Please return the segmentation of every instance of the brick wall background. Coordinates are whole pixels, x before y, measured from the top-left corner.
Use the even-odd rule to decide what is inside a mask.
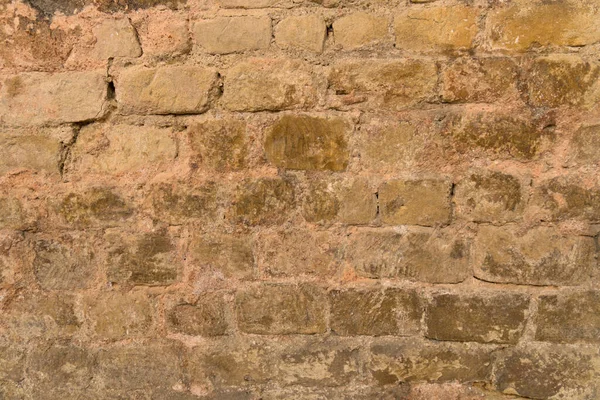
[[[600,399],[600,306],[598,247],[600,211],[600,0],[186,0],[29,0],[0,2],[0,399],[443,399]]]

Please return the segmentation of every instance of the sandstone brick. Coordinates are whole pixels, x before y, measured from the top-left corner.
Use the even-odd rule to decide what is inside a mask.
[[[501,99],[513,98],[518,96],[517,85],[517,79],[519,71],[515,62],[509,58],[501,57],[473,58],[466,57],[451,62],[442,69],[442,80],[443,84],[442,95],[443,100],[447,102],[478,102],[493,103]]]
[[[245,280],[252,279],[254,275],[254,265],[253,240],[251,236],[247,235],[213,234],[195,235],[190,246],[190,251],[193,265],[201,268],[205,270],[212,270],[216,271],[227,279],[236,279]]]
[[[349,50],[361,47],[367,45],[383,41],[388,35],[388,18],[362,12],[356,12],[340,18],[333,23],[333,27],[335,43],[340,45],[345,49]]]
[[[177,344],[167,341],[161,342],[155,341],[146,343],[131,343],[115,345],[103,348],[97,354],[98,371],[97,375],[103,387],[113,389],[120,389],[129,392],[141,389],[150,389],[170,388],[181,383],[183,376],[181,355],[182,349]]]
[[[555,396],[564,395],[568,398],[592,398],[596,395],[590,394],[586,395],[583,389],[598,389],[597,384],[598,374],[597,370],[598,356],[594,349],[580,348],[575,348],[571,346],[540,346],[528,345],[523,347],[509,348],[500,353],[495,364],[494,385],[495,389],[502,392],[535,399],[560,398]]]
[[[217,81],[217,73],[213,70],[201,67],[189,66],[166,66],[168,67],[148,68],[133,67],[123,70],[115,81],[117,102],[119,103],[119,111],[124,114],[178,114],[201,113],[207,110],[209,101]]]
[[[324,291],[317,287],[306,284],[297,286],[293,285],[272,285],[266,284],[239,291],[236,295],[236,313],[239,329],[245,333],[268,334],[307,334],[324,333],[326,328],[325,321],[325,311],[323,305],[326,300]]]
[[[167,317],[169,326],[172,331],[188,335],[199,336],[220,336],[226,334],[228,328],[228,324],[226,318],[226,304],[222,293],[214,292],[216,293],[203,293],[194,304],[179,304],[173,307],[168,313]]]
[[[522,229],[512,226],[495,227],[482,225],[479,229],[474,254],[475,276],[486,281],[504,283],[535,285],[577,285],[586,283],[596,272],[595,246],[593,237],[571,236],[563,234],[555,228],[549,227],[538,227],[530,229]]]
[[[282,117],[275,123],[267,134],[265,142],[265,151],[267,159],[278,167],[290,169],[320,170],[344,171],[349,163],[349,153],[346,135],[347,125],[341,118],[323,118],[304,115],[297,116],[287,115]]]
[[[247,179],[238,187],[235,197],[233,208],[233,214],[236,221],[242,223],[249,225],[274,225],[282,223],[294,209],[296,203],[294,186],[290,179],[272,178],[260,178],[256,179]]]
[[[534,190],[532,201],[532,206],[539,210],[541,219],[555,221],[569,219],[583,219],[595,221],[600,220],[600,188],[584,186],[579,177],[571,176],[560,176],[540,182]]]
[[[41,135],[27,135],[25,136],[4,136],[0,138],[0,174],[4,174],[10,171],[21,169],[26,169],[36,171],[44,171],[55,174],[59,172],[59,165],[61,149],[61,143],[57,139]]]
[[[27,211],[22,202],[18,198],[7,196],[2,196],[0,199],[0,229],[13,229],[20,230],[25,228],[29,225],[27,220],[29,220]]]
[[[371,230],[361,230],[350,235],[346,256],[346,260],[355,270],[360,277],[375,278],[402,279],[434,283],[457,283],[465,280],[471,273],[470,261],[471,241],[468,237],[464,237],[450,230],[435,230],[431,228],[411,227],[410,229],[401,231],[385,229]]]
[[[115,225],[126,220],[133,215],[133,210],[130,204],[118,194],[109,188],[105,187],[94,187],[78,192],[72,192],[63,197],[58,207],[58,212],[68,224],[78,227],[105,226]]]
[[[336,63],[331,69],[329,75],[329,85],[336,95],[368,95],[375,98],[373,108],[400,109],[433,99],[436,88],[437,76],[436,66],[430,62],[418,60],[408,60],[392,61],[372,59],[367,64],[363,61],[351,61]]]
[[[583,125],[575,132],[571,143],[570,160],[582,164],[597,164],[600,160],[600,125]]]
[[[5,345],[0,346],[0,396],[5,396],[5,398],[13,398],[17,399],[24,398],[24,396],[18,396],[18,383],[23,381],[25,377],[26,348],[12,344],[11,346]]]
[[[339,205],[338,220],[344,224],[353,225],[369,224],[376,218],[377,212],[377,198],[375,190],[373,189],[369,180],[364,178],[357,178],[341,182],[336,189],[338,193]]]
[[[76,170],[87,173],[118,174],[146,170],[155,166],[174,160],[177,154],[177,146],[171,135],[170,129],[119,124],[115,125],[94,125],[83,127],[80,131],[76,142],[71,151],[72,161]]]
[[[106,59],[118,57],[127,57],[134,58],[142,55],[142,50],[138,41],[137,34],[135,30],[128,19],[108,19],[101,22],[93,28],[93,33],[96,39],[96,41],[93,52],[95,57],[99,59]]]
[[[529,305],[529,299],[527,295],[507,293],[483,293],[453,294],[434,294],[431,303],[427,306],[426,317],[427,332],[425,337],[437,340],[460,341],[471,341],[487,343],[516,343],[523,332]]]
[[[324,180],[317,179],[309,181],[307,190],[302,199],[302,215],[307,222],[316,223],[325,223],[332,222],[336,217],[339,211],[340,203],[336,192],[332,185]]]
[[[214,54],[226,54],[230,53],[264,49],[268,48],[271,40],[271,19],[266,16],[248,16],[244,17],[220,17],[209,20],[198,21],[194,26],[194,34],[196,42],[208,52]]]
[[[339,249],[336,239],[329,231],[315,231],[299,228],[285,230],[269,231],[262,231],[257,240],[256,252],[259,271],[263,274],[275,277],[285,276],[294,277],[305,275],[326,278],[334,278],[337,268],[336,253]]]
[[[600,38],[600,29],[598,29],[597,21],[599,16],[598,10],[593,7],[593,2],[575,1],[568,0],[556,2],[532,1],[521,0],[508,3],[504,6],[493,8],[488,17],[488,34],[492,42],[492,46],[497,49],[524,51],[538,47],[555,46],[581,46],[596,43]]]
[[[445,224],[449,222],[451,212],[449,199],[451,187],[449,182],[441,180],[423,179],[419,180],[392,180],[385,183],[379,188],[379,202],[382,221],[386,224],[397,225],[417,225],[432,226],[438,224]]]
[[[535,339],[542,341],[570,343],[579,342],[598,342],[600,338],[600,319],[598,310],[600,297],[600,292],[594,291],[584,291],[567,293],[551,294],[540,296],[536,321]]]
[[[138,33],[143,48],[144,54],[154,56],[173,55],[173,56],[190,53],[191,45],[189,37],[187,15],[183,13],[172,12],[164,10],[157,14],[151,13],[147,15],[147,22],[146,31],[140,32],[138,27]]]
[[[304,64],[296,60],[254,59],[239,64],[229,69],[225,74],[223,95],[221,100],[224,107],[232,111],[274,111],[279,110],[310,107],[316,103],[319,82],[314,78]]]
[[[201,164],[220,172],[225,171],[234,171],[243,169],[248,165],[249,139],[246,133],[246,124],[243,120],[227,119],[216,119],[206,121],[190,126],[187,133],[191,148]]]
[[[106,99],[108,86],[105,80],[105,74],[101,71],[91,71],[87,72],[68,72],[52,74],[38,72],[26,73],[0,78],[0,121],[7,125],[18,126],[49,124],[58,124],[91,120],[101,117],[104,113],[104,104]]]
[[[99,294],[87,294],[84,300],[84,304],[83,309],[90,328],[94,335],[102,339],[115,340],[144,336],[148,334],[153,322],[153,312],[152,305],[147,295],[141,292],[122,293],[116,292],[110,292]]]
[[[418,382],[422,381],[437,382],[476,382],[487,381],[490,377],[492,366],[491,352],[489,348],[475,343],[466,343],[462,344],[430,342],[411,339],[378,339],[370,347],[371,359],[367,368],[377,383],[381,385],[396,384],[403,382]]]
[[[57,235],[53,239],[41,237],[32,242],[34,255],[32,266],[37,282],[45,290],[75,290],[88,288],[96,275],[97,269],[97,253],[94,248],[93,239],[86,235],[78,233]]]
[[[135,285],[160,286],[174,284],[177,280],[181,264],[177,263],[175,243],[164,230],[141,234],[114,234],[110,233],[105,236],[106,240],[113,245],[109,249],[107,276],[108,281],[121,284],[129,283]]]
[[[396,47],[403,50],[420,51],[448,51],[472,48],[474,40],[478,30],[477,25],[477,18],[480,12],[476,7],[458,5],[454,6],[436,6],[428,8],[410,7],[394,16],[394,29],[396,37]]]
[[[318,53],[322,53],[327,30],[325,22],[320,15],[312,14],[287,17],[277,24],[275,31],[275,40],[278,46],[285,49],[289,48],[293,49],[297,48]]]
[[[154,215],[160,220],[165,221],[169,223],[178,225],[193,219],[209,220],[215,217],[217,209],[217,188],[216,183],[212,181],[201,182],[191,186],[183,184],[161,183],[157,184],[152,187],[148,197],[152,207]]]
[[[217,0],[220,7],[227,8],[240,8],[245,9],[266,8],[276,6],[279,0]]]
[[[600,67],[573,55],[551,55],[537,58],[531,63],[526,71],[525,79],[529,104],[540,107],[557,107],[565,105],[583,105],[596,102],[599,98],[597,82],[600,72]]]
[[[385,335],[411,335],[419,332],[422,313],[422,305],[416,292],[398,289],[370,290],[351,289],[349,290],[335,290],[329,293],[329,298],[331,306],[330,315],[330,323],[332,332],[341,336],[364,335],[376,336]]]
[[[513,221],[521,216],[526,200],[520,181],[514,176],[494,171],[473,172],[456,184],[454,198],[456,215],[477,222],[504,222]]]

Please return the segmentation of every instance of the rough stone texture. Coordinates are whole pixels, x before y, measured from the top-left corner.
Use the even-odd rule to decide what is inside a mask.
[[[67,224],[76,227],[107,226],[116,225],[127,220],[133,213],[132,206],[116,192],[107,187],[95,187],[91,188],[87,188],[81,191],[69,193],[61,199],[57,207],[57,211]]]
[[[388,18],[374,15],[362,12],[351,14],[336,20],[333,24],[333,28],[335,36],[335,43],[341,45],[343,49],[349,50],[371,44],[383,41],[388,35]]]
[[[116,20],[107,20],[103,21],[92,30],[96,38],[96,42],[93,50],[95,57],[102,59],[106,59],[118,57],[138,57],[142,55],[142,50],[139,44],[136,32],[127,19],[120,19]]]
[[[216,293],[205,293],[193,304],[178,304],[171,309],[168,314],[168,321],[170,326],[173,331],[189,335],[198,336],[219,336],[225,334],[228,326],[225,317],[225,302],[222,294]]]
[[[600,204],[598,200],[600,197],[600,190],[596,187],[590,187],[582,185],[580,177],[568,176],[560,176],[540,183],[535,189],[532,199],[533,206],[540,210],[541,217],[546,220],[583,219],[594,221],[600,221]]]
[[[188,220],[193,219],[207,220],[215,217],[217,205],[216,203],[217,189],[215,182],[210,181],[198,183],[190,187],[175,183],[160,183],[152,187],[148,196],[148,200],[157,219],[161,221],[165,221],[171,224],[179,225]]]
[[[0,137],[0,174],[4,174],[8,172],[24,169],[35,171],[45,171],[51,173],[58,173],[60,160],[61,144],[57,139],[45,135],[7,136]]]
[[[204,166],[211,168],[217,171],[241,170],[247,166],[249,148],[245,122],[237,119],[225,120],[216,119],[202,122],[190,126],[188,132],[188,137],[192,151],[197,156],[196,160]]]
[[[322,52],[326,33],[326,24],[322,17],[318,15],[310,14],[305,16],[289,17],[278,23],[275,29],[275,40],[278,46],[285,49],[302,49],[317,53]]]
[[[218,54],[223,54],[264,49],[269,46],[271,39],[271,19],[267,17],[223,17],[210,20],[199,21],[194,24],[194,34],[196,43],[209,53]]]
[[[237,188],[233,209],[233,213],[236,220],[247,225],[273,225],[281,223],[286,219],[287,213],[290,213],[295,206],[295,191],[293,183],[289,179],[271,178],[262,178],[255,180],[246,180]]]
[[[205,270],[216,271],[221,275],[229,279],[251,279],[254,274],[254,267],[253,242],[251,238],[246,235],[210,234],[195,236],[190,245],[190,254],[194,265]]]
[[[600,160],[600,125],[587,125],[580,127],[575,133],[571,145],[572,146],[571,153],[571,158],[575,163],[586,164],[597,164]]]

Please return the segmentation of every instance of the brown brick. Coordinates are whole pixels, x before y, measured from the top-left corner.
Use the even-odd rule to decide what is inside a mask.
[[[29,125],[55,124],[86,121],[101,117],[104,113],[104,105],[106,98],[108,85],[105,80],[105,71],[90,71],[88,72],[68,72],[52,74],[46,73],[26,73],[0,78],[0,121],[8,125],[24,126]]]
[[[4,345],[0,346],[0,382],[4,383],[8,381],[18,382],[24,380],[25,372],[26,350],[20,346],[12,344],[14,345]]]
[[[247,179],[238,187],[234,202],[233,211],[234,217],[236,221],[249,225],[273,225],[282,223],[295,208],[295,191],[294,186],[290,180],[278,178],[260,178],[258,179]]]
[[[73,290],[89,288],[96,275],[98,264],[97,260],[98,254],[92,237],[77,232],[67,234],[53,235],[54,239],[47,237],[40,237],[33,241],[34,258],[32,267],[37,281],[43,290]]]
[[[326,223],[334,221],[340,209],[340,202],[337,193],[331,184],[327,181],[320,179],[315,179],[308,182],[308,187],[304,195],[302,202],[302,214],[307,222],[316,223]],[[373,201],[374,206],[376,211],[376,203]],[[373,193],[371,196],[375,197]]]
[[[447,102],[478,102],[493,103],[501,99],[514,98],[518,96],[517,85],[518,69],[516,63],[509,58],[500,57],[478,58],[464,57],[451,62],[442,69],[442,99]]]
[[[584,105],[596,102],[600,97],[596,83],[600,74],[600,67],[584,60],[577,56],[569,55],[552,55],[537,58],[531,63],[526,71],[525,78],[529,104],[540,107],[556,107],[566,105]]]
[[[494,171],[479,171],[468,175],[456,184],[454,197],[455,205],[455,212],[457,216],[478,222],[504,222],[513,221],[521,217],[526,200],[520,181],[514,176]]]
[[[141,234],[126,233],[122,234],[107,234],[105,238],[111,245],[109,256],[107,275],[108,281],[120,284],[126,284],[154,286],[170,285],[177,281],[180,266],[176,257],[176,250],[174,240],[164,231],[159,231]]]
[[[310,170],[323,170],[342,171],[346,169],[349,161],[349,153],[347,141],[347,124],[340,118],[323,118],[304,115],[295,116],[291,115],[285,115],[276,122],[267,134],[265,142],[265,151],[267,159],[273,164],[280,168]]]
[[[410,7],[394,16],[394,29],[396,37],[396,47],[403,50],[420,51],[445,51],[471,48],[478,30],[477,25],[478,9],[474,7],[458,5],[454,6],[436,6],[428,8]]]
[[[205,68],[192,66],[168,66],[155,68],[146,68],[134,67],[123,70],[115,81],[117,102],[119,103],[119,111],[124,114],[178,114],[201,113],[207,110],[209,106],[209,99],[215,87],[217,80],[217,73],[213,70]]]
[[[114,340],[118,340],[135,337],[146,336],[153,323],[153,308],[147,295],[141,292],[120,293],[118,292],[110,292],[99,294],[87,294],[84,300],[84,304],[83,309],[90,328],[94,335],[102,339]]]
[[[307,66],[300,61],[292,60],[262,59],[252,59],[246,62],[241,63],[231,68],[225,73],[224,90],[221,102],[226,109],[233,111],[271,111],[309,107],[315,105],[320,84],[310,73]]]
[[[471,341],[487,343],[517,343],[523,331],[529,306],[529,299],[526,295],[506,293],[482,293],[458,294],[434,294],[433,298],[426,311],[427,338],[438,340],[459,341]]]
[[[578,292],[552,294],[540,296],[536,321],[535,339],[542,341],[570,343],[583,342],[590,342],[594,343],[600,341],[600,291],[584,291]]]
[[[445,224],[449,222],[451,212],[450,203],[450,197],[451,183],[442,180],[422,179],[420,180],[392,180],[385,183],[379,188],[379,202],[382,221],[389,225],[418,225],[431,226],[439,224]]]
[[[349,179],[340,183],[336,189],[338,193],[339,203],[339,207],[338,218],[340,222],[350,225],[356,225],[369,224],[376,218],[377,212],[377,199],[375,191],[368,179],[362,178]]]
[[[433,99],[437,80],[437,73],[435,63],[418,60],[409,60],[391,61],[374,59],[366,63],[362,61],[350,61],[336,64],[331,68],[329,76],[329,85],[336,95],[345,95],[349,94],[373,98],[373,108],[400,109]]]
[[[596,249],[593,238],[589,237],[565,235],[555,228],[549,227],[539,227],[528,229],[520,229],[514,226],[506,226],[498,227],[481,225],[479,229],[474,254],[475,276],[486,281],[504,283],[535,285],[577,285],[586,283],[595,273],[597,262],[595,258]]]
[[[241,17],[219,17],[214,19],[195,22],[194,29],[194,34],[197,45],[198,44],[208,52],[214,54],[226,54],[230,53],[264,49],[268,48],[271,40],[271,19],[267,16],[245,16]]]
[[[79,227],[104,226],[109,226],[116,225],[127,220],[133,214],[133,210],[130,204],[118,194],[109,188],[105,187],[94,187],[78,192],[72,192],[63,197],[59,204],[58,211],[68,224]]]
[[[545,399],[552,398],[557,395],[564,395],[568,398],[592,398],[596,397],[592,392],[598,390],[598,373],[597,366],[599,361],[597,352],[593,349],[561,345],[547,346],[526,345],[522,347],[509,348],[500,353],[495,363],[494,386],[496,390],[506,393],[536,399]],[[593,391],[586,394],[586,388]]]
[[[361,335],[379,336],[384,335],[411,335],[419,332],[422,313],[422,308],[417,292],[398,289],[370,290],[351,289],[349,290],[335,290],[329,293],[329,298],[331,306],[330,314],[330,321],[331,329],[335,334],[344,336]]]
[[[214,170],[219,172],[228,171],[237,171],[245,168],[248,164],[249,140],[246,130],[246,124],[243,120],[231,119],[215,119],[201,122],[190,126],[187,133],[191,148],[199,163]]]
[[[245,9],[266,8],[276,6],[280,0],[216,0],[220,7],[227,8],[238,8]]]
[[[600,38],[600,30],[597,24],[598,16],[598,10],[593,7],[593,2],[567,0],[558,2],[519,0],[492,9],[488,17],[488,34],[492,41],[492,46],[497,49],[523,51],[543,46],[581,46],[596,43]]]
[[[135,30],[127,18],[121,19],[108,19],[104,20],[94,27],[93,31],[96,41],[93,52],[94,56],[99,59],[106,59],[118,57],[138,57],[142,55],[142,50],[138,41],[137,34]]]
[[[251,236],[247,235],[242,235],[220,234],[213,233],[194,236],[192,240],[190,247],[191,260],[193,265],[199,267],[203,270],[214,270],[228,279],[238,279],[243,280],[252,279],[254,275],[254,267],[253,240]]]
[[[293,277],[305,275],[326,278],[333,278],[337,270],[336,254],[339,249],[335,236],[327,231],[315,231],[299,228],[271,231],[262,231],[257,238],[256,253],[258,267],[260,272],[269,276],[278,277],[282,276]]]
[[[71,157],[75,169],[83,173],[112,174],[119,174],[150,169],[175,159],[177,152],[177,146],[171,135],[171,129],[128,125],[94,125],[83,127],[80,131],[76,142],[72,149]]]
[[[571,141],[571,145],[570,160],[582,164],[597,164],[600,160],[600,125],[583,125],[575,132],[572,140]]]
[[[32,217],[28,209],[23,203],[22,201],[15,197],[9,196],[0,196],[0,229],[7,229],[22,230],[33,224]]]
[[[170,330],[188,335],[199,336],[220,336],[226,334],[228,327],[226,319],[226,304],[222,293],[213,292],[215,293],[203,293],[194,304],[179,304],[173,307],[168,313],[167,317]]]
[[[59,164],[61,152],[61,144],[59,140],[45,135],[20,135],[18,136],[4,136],[0,138],[0,175],[21,169],[26,169],[36,171],[44,171],[55,174],[59,173]]]
[[[217,209],[217,186],[215,182],[209,181],[207,182],[201,182],[191,186],[180,184],[163,183],[157,184],[152,187],[148,197],[155,215],[160,220],[168,222],[177,225],[182,224],[192,219],[209,220],[215,217]]]
[[[588,187],[581,184],[582,179],[579,177],[565,175],[543,181],[536,186],[532,199],[532,206],[540,211],[540,219],[554,221],[568,219],[582,219],[596,221],[600,221],[600,190],[596,187]]]
[[[401,231],[385,229],[371,230],[362,230],[351,234],[346,254],[347,261],[356,271],[359,276],[371,278],[381,278],[402,279],[434,283],[457,283],[463,281],[471,275],[470,258],[470,239],[448,230],[435,230],[431,228],[413,227]]]
[[[324,19],[320,15],[312,14],[287,17],[278,23],[275,29],[275,40],[278,46],[285,49],[302,49],[317,53],[322,53],[327,30]]]
[[[379,385],[397,384],[403,382],[418,382],[422,381],[437,382],[480,382],[489,380],[492,368],[491,351],[489,347],[473,343],[460,343],[462,344],[432,342],[410,339],[379,339],[372,344],[370,350],[371,355],[368,370]]]
[[[363,12],[357,12],[345,16],[336,20],[333,24],[333,28],[335,43],[342,46],[343,49],[349,50],[384,41],[388,35],[388,27],[389,21],[387,17],[370,14]]]
[[[307,334],[324,333],[326,328],[325,321],[325,311],[323,305],[326,300],[324,291],[317,287],[309,285],[270,285],[266,284],[239,291],[236,296],[236,312],[239,330],[246,333],[267,334]]]

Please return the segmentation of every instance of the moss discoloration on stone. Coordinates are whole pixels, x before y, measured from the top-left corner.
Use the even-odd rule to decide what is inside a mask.
[[[130,204],[118,194],[106,187],[98,187],[79,192],[74,192],[67,195],[61,202],[58,211],[67,223],[77,226],[85,227],[87,226],[112,225],[120,223],[126,220],[133,215],[133,209]]]

